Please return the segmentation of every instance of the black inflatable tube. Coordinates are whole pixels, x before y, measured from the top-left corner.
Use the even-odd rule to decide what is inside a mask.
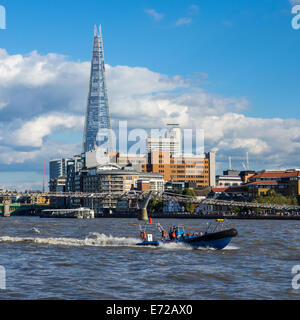
[[[186,239],[186,242],[190,243],[195,242],[202,241],[206,241],[215,240],[228,237],[234,237],[238,235],[238,233],[236,229],[232,228],[232,229],[225,230],[213,233],[208,233],[201,236],[197,236],[190,239]]]

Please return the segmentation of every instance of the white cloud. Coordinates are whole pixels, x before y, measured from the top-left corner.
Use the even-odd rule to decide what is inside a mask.
[[[50,135],[52,132],[57,131],[62,128],[73,129],[83,129],[83,122],[84,118],[79,116],[74,116],[66,114],[60,113],[56,113],[54,114],[49,114],[37,117],[30,121],[24,123],[21,128],[17,129],[12,136],[13,140],[12,143],[19,146],[23,146],[42,147],[43,143],[43,138]]]
[[[6,102],[0,102],[0,109],[4,109],[7,105],[8,107],[8,103]]]
[[[181,77],[177,76],[170,78],[168,76],[153,72],[146,68],[137,67],[119,66],[112,67],[107,65],[107,77],[108,85],[110,89],[110,95],[113,96],[117,95],[120,96],[125,96],[132,93],[136,95],[150,94],[163,91],[169,91],[181,87],[188,87],[188,82]]]
[[[249,103],[246,97],[226,97],[197,88],[192,88],[190,80],[178,76],[170,77],[141,67],[113,66],[107,65],[107,82],[111,115],[115,126],[119,120],[128,120],[129,128],[161,128],[171,122],[180,123],[183,128],[200,128],[205,130],[206,151],[214,148],[218,149],[217,161],[227,161],[227,156],[240,157],[247,152],[258,169],[266,166],[279,167],[299,166],[300,150],[300,119],[266,119],[247,116],[243,114]],[[86,104],[90,66],[89,62],[74,62],[61,55],[51,54],[42,56],[35,52],[28,55],[10,55],[4,50],[0,50],[0,130],[0,171],[8,167],[20,170],[24,168],[35,170],[38,163],[61,155],[70,156],[81,151],[81,140],[76,143],[58,142],[56,138],[48,139],[55,135],[70,131],[82,136],[83,120]]]
[[[179,19],[176,21],[176,26],[188,25],[189,24],[193,21],[191,20],[193,19],[184,17]]]
[[[153,9],[146,9],[145,11],[148,15],[152,17],[156,20],[161,20],[164,16],[164,14],[161,14],[156,11]]]

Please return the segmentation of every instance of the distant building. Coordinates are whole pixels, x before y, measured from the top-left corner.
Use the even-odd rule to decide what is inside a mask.
[[[216,185],[222,187],[238,186],[242,184],[243,182],[240,176],[238,175],[230,175],[224,174],[227,172],[223,172],[225,173],[222,175],[217,175],[216,178]]]
[[[241,170],[234,170],[231,169],[223,171],[223,175],[217,175],[216,178],[216,186],[220,187],[224,187],[239,186],[243,184],[246,184],[251,177],[255,174],[255,171],[249,170],[239,171]]]
[[[50,179],[49,186],[49,192],[58,193],[66,192],[66,183],[67,179],[66,176],[61,176],[59,177],[54,179]],[[66,199],[64,198],[51,198],[50,204],[54,206],[60,207],[64,208],[66,205]]]
[[[69,192],[80,192],[80,183],[78,186],[78,180],[77,178],[80,174],[81,168],[82,170],[85,166],[85,157],[82,155],[77,155],[67,161],[66,180],[66,191]]]
[[[108,150],[111,151],[112,145],[110,130],[111,129],[109,107],[105,73],[104,52],[101,25],[100,27],[99,34],[96,26],[95,26],[92,57],[90,76],[89,91],[88,96],[84,131],[83,152],[87,152],[93,150],[97,144],[99,140],[98,134],[102,132],[108,136]]]
[[[182,152],[182,147],[181,149],[182,142],[181,129],[180,129],[178,124],[169,124],[168,129],[162,137],[155,137],[147,138],[147,153],[150,153],[155,151],[162,152],[169,152],[173,157],[176,156],[181,156]]]
[[[241,178],[243,182],[243,184],[244,184],[248,183],[249,179],[254,175],[256,174],[256,172],[252,170],[244,170],[240,172],[239,175]]]
[[[37,205],[49,205],[50,203],[50,201],[48,197],[40,195],[36,196],[30,196],[30,204]]]
[[[113,194],[115,193],[120,194],[135,189],[141,186],[141,182],[142,180],[145,187],[146,180],[149,185],[148,190],[159,191],[164,191],[164,180],[162,175],[157,173],[152,173],[137,171],[131,166],[124,166],[122,167],[116,164],[107,164],[105,165],[101,165],[87,170],[87,174],[83,178],[83,186],[82,191],[88,193],[102,193]],[[117,200],[108,197],[103,200],[88,198],[84,199],[84,206],[94,208],[97,213],[116,208],[117,206]]]
[[[253,199],[258,197],[267,195],[272,190],[276,192],[285,196],[300,196],[300,169],[290,169],[288,170],[266,170],[253,174],[251,171],[250,173],[246,171],[244,177],[247,177],[246,182],[240,185],[224,186],[219,186],[211,190],[210,196],[215,197],[221,197],[225,195],[234,196],[242,196],[249,199]]]
[[[115,155],[116,163],[122,164],[126,163],[139,164],[142,171],[147,172],[159,173],[163,175],[165,181],[168,181],[180,183],[188,183],[199,188],[200,187],[216,186],[215,167],[215,152],[209,152],[202,155],[191,155],[188,157],[173,156],[169,151],[153,151],[141,157],[120,157],[118,153]]]
[[[178,201],[164,201],[163,204],[163,212],[166,213],[170,213],[183,212],[185,211],[185,207],[181,205],[180,205]]]
[[[250,196],[255,197],[267,194],[270,190],[274,190],[274,191],[283,195],[290,196],[300,196],[300,169],[290,169],[288,170],[265,170],[258,173],[252,176],[247,184]]]
[[[71,159],[65,158],[60,158],[62,159],[58,159],[50,160],[49,165],[49,176],[50,180],[53,179],[55,179],[62,176],[66,176],[67,171],[67,167],[68,161],[72,160]]]

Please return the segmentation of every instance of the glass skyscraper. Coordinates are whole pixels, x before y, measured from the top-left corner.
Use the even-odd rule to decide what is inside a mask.
[[[101,25],[99,29],[99,35],[96,25],[95,27],[94,34],[93,49],[91,65],[90,79],[85,124],[84,131],[83,152],[87,152],[95,149],[95,147],[101,145],[105,142],[108,151],[112,151],[111,133],[111,129],[109,109],[105,75],[104,52]]]

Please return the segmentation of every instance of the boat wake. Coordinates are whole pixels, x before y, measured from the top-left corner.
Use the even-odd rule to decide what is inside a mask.
[[[119,237],[115,237],[111,235],[107,235],[100,233],[93,232],[89,234],[86,238],[82,239],[76,238],[68,238],[62,237],[54,238],[32,237],[16,237],[4,236],[0,237],[0,243],[18,243],[42,245],[65,246],[86,246],[109,247],[137,247],[136,245],[140,240],[136,238]],[[187,244],[175,242],[177,243],[160,243],[159,248],[167,250],[195,250],[190,246],[185,245]],[[239,249],[237,246],[229,245],[223,249],[226,250],[234,250]],[[211,248],[199,248],[197,250],[216,250]],[[148,246],[148,248],[156,248],[158,247],[152,246]]]
[[[55,238],[30,237],[16,237],[4,236],[0,237],[0,243],[25,243],[41,245],[74,246],[88,246],[111,247],[133,247],[140,240],[133,238],[118,237],[108,236],[104,234],[96,233],[90,233],[87,237],[83,239],[73,238],[67,238],[63,237]]]

